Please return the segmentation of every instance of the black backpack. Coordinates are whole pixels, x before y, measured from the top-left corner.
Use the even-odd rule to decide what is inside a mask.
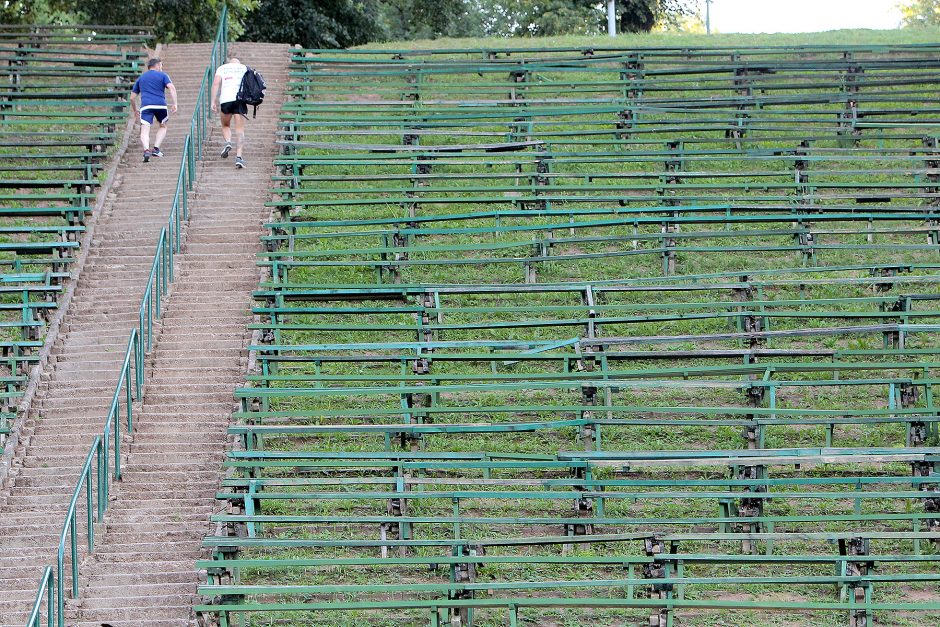
[[[258,106],[262,104],[264,99],[265,94],[266,84],[261,74],[249,66],[246,66],[246,71],[243,76],[240,85],[236,98],[237,101],[242,102],[253,107],[253,117],[256,117]]]

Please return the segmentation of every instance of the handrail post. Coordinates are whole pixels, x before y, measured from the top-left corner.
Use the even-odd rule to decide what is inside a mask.
[[[187,148],[184,155],[186,172],[186,183],[184,191],[183,202],[184,209],[183,218],[188,220],[189,214],[188,192],[194,188],[196,175],[195,166],[195,153],[193,149],[192,136],[186,140]],[[201,139],[195,143],[199,146],[203,145]]]
[[[153,339],[153,298],[152,291],[148,296],[147,307],[147,352],[152,351]]]
[[[163,254],[162,261],[163,261],[162,284],[162,293],[160,301],[159,317],[162,317],[162,299],[167,295],[169,286],[169,279],[170,269],[172,266],[173,251],[172,242],[169,237],[169,232],[167,231],[166,241],[162,250]]]
[[[107,493],[106,485],[107,483],[107,456],[102,451],[102,444],[99,439],[96,452],[98,473],[98,501],[97,505],[98,521],[102,521],[106,505]]]
[[[140,333],[136,330],[133,330],[132,333],[134,340],[135,360],[136,388],[136,396],[137,400],[140,400],[142,396],[142,388],[144,380],[144,363],[141,339]]]
[[[168,294],[170,285],[172,282],[174,275],[174,260],[177,251],[174,251],[171,244],[166,251],[165,261],[166,265],[164,276],[165,283],[164,290],[164,295]]]
[[[155,309],[155,318],[159,319],[161,316],[161,305],[162,293],[161,288],[162,284],[160,279],[163,268],[163,257],[164,251],[163,249],[166,231],[166,227],[163,228],[157,250],[156,269],[154,276],[154,284],[153,286],[156,291],[156,295],[151,294],[151,298]]]
[[[64,559],[64,547],[60,544],[57,555],[57,578],[56,593],[57,613],[58,617],[57,622],[57,627],[64,627],[64,598],[63,581]]]
[[[168,278],[168,268],[173,255],[172,244],[169,234],[169,225],[164,230],[164,244],[162,250],[162,258],[163,266],[161,276],[162,286],[161,297],[158,302],[158,317],[162,318],[163,306],[163,298],[167,296],[169,283]]]
[[[127,428],[129,434],[133,430],[133,425],[132,406],[133,402],[132,393],[130,361],[129,360],[130,355],[129,352],[126,356],[126,360],[124,365],[125,371],[124,377],[126,390],[125,391],[125,397],[127,417]]]
[[[79,564],[78,557],[77,534],[77,520],[73,509],[72,516],[70,534],[71,563],[72,585],[72,598],[76,598],[79,596],[78,575]]]
[[[112,402],[109,419],[113,421],[115,431],[114,440],[114,463],[115,461],[114,476],[114,480],[121,480],[120,446],[121,435],[120,434],[120,417],[119,413],[115,411],[115,403]]]
[[[227,5],[223,3],[221,15],[221,48],[223,57],[227,56],[228,27],[227,18]]]
[[[88,530],[87,534],[88,548],[89,553],[94,552],[94,510],[93,487],[90,471],[85,477],[87,504],[87,522]]]
[[[99,498],[104,504],[98,503],[103,516],[103,513],[106,508],[109,495],[110,485],[108,478],[110,475],[110,461],[108,453],[110,442],[110,429],[106,428],[103,433],[103,442],[101,452],[103,475],[102,492]]]
[[[54,627],[54,622],[55,603],[54,600],[54,584],[55,582],[51,567],[47,569],[47,617],[47,623],[48,627]],[[52,581],[48,581],[51,577]]]
[[[207,100],[205,99],[201,102],[202,108],[198,117],[199,135],[199,140],[198,145],[200,158],[202,157],[203,143],[207,135],[208,124],[210,119],[211,112],[206,104]],[[214,77],[210,68],[207,68],[204,79],[208,85],[211,85]],[[211,94],[209,94],[209,101],[211,101]]]

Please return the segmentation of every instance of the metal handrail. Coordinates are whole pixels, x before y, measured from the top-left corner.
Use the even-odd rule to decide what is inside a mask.
[[[47,596],[47,625],[53,625],[55,607],[54,596],[54,578],[52,566],[47,566],[44,571],[39,584],[34,605],[27,623],[30,626],[38,624],[40,610],[44,595]]]
[[[79,597],[79,529],[78,506],[83,491],[85,496],[88,553],[94,552],[94,524],[101,521],[107,508],[111,482],[121,479],[121,463],[122,411],[125,417],[126,434],[134,431],[133,402],[141,400],[144,387],[144,359],[153,347],[155,322],[162,317],[164,299],[174,278],[174,263],[181,246],[181,227],[189,218],[188,195],[195,183],[197,162],[204,156],[202,147],[210,128],[210,87],[215,70],[224,60],[227,53],[227,7],[223,5],[210,58],[199,89],[189,132],[184,141],[176,188],[167,224],[161,229],[145,291],[141,299],[137,327],[132,329],[119,376],[101,435],[95,437],[81,470],[67,510],[57,550],[55,566],[47,566],[43,573],[26,627],[42,627],[41,611],[44,598],[47,605],[47,626],[65,627],[65,558],[67,549],[70,560],[71,599]]]

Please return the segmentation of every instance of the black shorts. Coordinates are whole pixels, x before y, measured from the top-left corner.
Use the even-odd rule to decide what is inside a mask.
[[[239,114],[247,116],[248,108],[246,103],[238,101],[233,101],[220,104],[221,113],[226,114]]]

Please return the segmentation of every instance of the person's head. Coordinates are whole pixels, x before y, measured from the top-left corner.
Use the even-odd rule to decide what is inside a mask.
[[[239,59],[235,56],[233,55],[228,58],[228,63],[233,64],[238,64],[240,63]]]
[[[158,70],[158,71],[162,70],[162,62],[160,58],[154,58],[148,59],[147,66],[148,70]]]

